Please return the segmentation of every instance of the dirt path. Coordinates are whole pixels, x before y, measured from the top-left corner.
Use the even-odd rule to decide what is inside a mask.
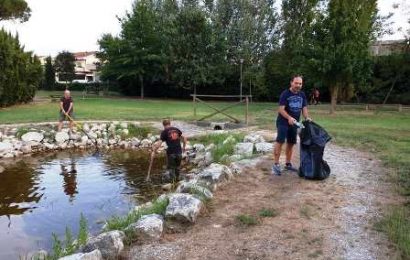
[[[242,174],[216,191],[214,199],[208,209],[198,220],[196,224],[178,232],[174,232],[170,228],[159,243],[133,246],[128,253],[129,259],[389,259],[394,258],[394,251],[384,235],[373,230],[373,224],[386,204],[394,203],[397,199],[388,183],[384,179],[385,172],[379,161],[364,153],[351,149],[346,149],[331,144],[326,147],[325,157],[332,169],[332,175],[325,181],[308,181],[300,178],[294,173],[287,172],[281,176],[271,176],[270,171],[272,163],[270,156],[265,156],[254,160],[246,165]],[[257,216],[262,208],[274,208],[279,214],[275,217],[258,217],[259,223],[253,226],[242,226],[236,219],[237,215],[246,214]]]

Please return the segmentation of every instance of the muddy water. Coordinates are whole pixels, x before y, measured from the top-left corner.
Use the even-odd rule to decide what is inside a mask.
[[[156,158],[152,172],[152,184],[147,184],[145,180],[149,162],[149,155],[144,152],[122,150],[104,154],[100,153],[84,153],[64,152],[20,159],[7,164],[4,172],[0,174],[0,259],[17,259],[31,251],[39,249],[50,249],[52,245],[51,238],[52,231],[62,238],[67,225],[76,236],[78,230],[80,215],[84,215],[88,222],[88,226],[91,233],[95,233],[101,229],[104,220],[115,214],[119,215],[127,213],[134,206],[151,199],[159,192],[160,175],[165,163],[164,157]]]

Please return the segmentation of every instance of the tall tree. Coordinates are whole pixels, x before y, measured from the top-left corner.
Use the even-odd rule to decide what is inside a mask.
[[[55,71],[52,63],[52,59],[50,55],[46,58],[46,62],[44,68],[44,83],[43,88],[47,90],[53,90],[55,86]]]
[[[75,58],[73,54],[67,51],[61,51],[56,57],[54,63],[54,67],[55,71],[58,75],[59,79],[59,81],[72,82],[72,81],[75,77]]]
[[[324,84],[328,86],[331,96],[331,107],[330,112],[334,114],[338,98],[338,94],[347,89],[365,84],[370,79],[372,63],[370,57],[369,46],[374,34],[377,9],[377,0],[329,0],[326,11],[321,17],[317,16],[317,23],[312,36],[311,53],[311,57],[308,62],[311,68],[317,72],[321,77]]]
[[[0,21],[5,20],[13,20],[18,19],[22,22],[24,22],[28,20],[30,16],[31,11],[27,4],[25,0],[0,0]]]

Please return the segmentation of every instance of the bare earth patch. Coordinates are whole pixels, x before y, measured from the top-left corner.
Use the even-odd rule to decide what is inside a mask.
[[[286,172],[281,176],[271,176],[272,159],[270,155],[253,160],[254,163],[246,166],[242,174],[216,191],[214,199],[195,224],[177,232],[170,228],[159,243],[144,245],[133,245],[123,257],[129,259],[390,259],[395,257],[394,248],[383,234],[374,231],[373,225],[386,205],[394,203],[399,198],[392,192],[392,188],[385,178],[387,173],[381,166],[380,162],[369,155],[352,149],[342,148],[331,144],[326,147],[325,157],[333,172],[326,181],[310,181],[299,178],[296,173]],[[255,217],[259,222],[255,225],[243,225],[237,220],[237,216],[246,214]],[[258,214],[263,209],[272,209],[279,215],[271,217],[263,217]],[[299,157],[297,151],[294,158]],[[298,161],[293,162],[298,165]]]

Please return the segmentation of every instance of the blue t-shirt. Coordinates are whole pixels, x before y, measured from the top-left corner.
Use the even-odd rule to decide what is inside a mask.
[[[279,106],[285,106],[285,111],[292,117],[299,121],[301,112],[303,108],[307,106],[307,100],[305,95],[303,91],[297,92],[299,93],[294,93],[287,89],[281,93],[279,102]],[[277,119],[277,124],[286,125],[288,125],[288,120],[279,113]]]

